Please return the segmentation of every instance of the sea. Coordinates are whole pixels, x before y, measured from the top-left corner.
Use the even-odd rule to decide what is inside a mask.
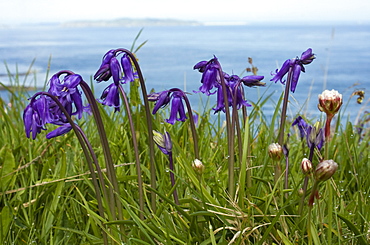
[[[271,95],[271,100],[263,105],[262,109],[267,117],[271,117],[277,102],[284,89],[284,85],[270,81],[274,73],[286,59],[298,57],[308,48],[312,49],[317,58],[310,64],[305,66],[306,72],[301,74],[295,93],[290,95],[288,116],[304,115],[308,117],[318,118],[322,115],[317,109],[318,95],[325,89],[334,89],[343,94],[343,114],[351,120],[356,121],[365,111],[369,111],[370,77],[370,23],[339,23],[291,24],[267,23],[245,24],[214,24],[163,26],[69,26],[55,23],[49,24],[34,24],[0,27],[0,68],[0,82],[4,84],[11,83],[7,72],[20,74],[20,81],[27,86],[43,87],[51,76],[60,70],[70,70],[83,76],[85,81],[92,82],[92,77],[100,65],[103,56],[109,49],[122,48],[130,49],[135,41],[134,49],[145,43],[136,53],[148,90],[159,91],[176,87],[187,91],[194,110],[203,110],[207,100],[212,108],[215,103],[215,95],[209,98],[205,95],[193,92],[199,90],[201,74],[192,67],[200,61],[208,60],[216,56],[219,60],[225,73],[242,76],[253,75],[245,69],[252,66],[248,62],[249,57],[253,59],[253,65],[258,68],[258,75],[263,75],[267,87],[245,88],[245,94],[248,101],[258,104],[260,99]],[[361,105],[350,95],[357,90],[365,90],[365,97]],[[97,98],[108,82],[98,84],[94,83]],[[0,96],[5,99],[8,95],[6,91],[1,91]],[[33,71],[29,76],[22,76],[29,70]]]

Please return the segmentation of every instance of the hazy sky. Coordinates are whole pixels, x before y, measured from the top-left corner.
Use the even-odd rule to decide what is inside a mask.
[[[59,21],[78,20],[129,18],[172,18],[188,20],[209,21],[244,21],[248,22],[255,21],[332,21],[354,21],[359,22],[366,21],[370,21],[370,0],[243,0],[226,0],[222,1],[216,0],[211,1],[207,0],[184,0],[180,1],[172,0],[81,0],[2,0],[0,3],[1,14],[0,15],[0,24],[40,22],[46,21],[51,22]]]

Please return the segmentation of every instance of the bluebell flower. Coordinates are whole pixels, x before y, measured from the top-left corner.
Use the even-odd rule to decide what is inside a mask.
[[[233,106],[234,102],[237,109],[240,109],[242,105],[243,106],[247,106],[247,107],[251,106],[247,101],[243,99],[243,90],[240,85],[242,81],[241,80],[238,75],[234,75],[230,76],[224,72],[225,84],[227,91],[228,103],[229,107]],[[217,87],[217,103],[216,108],[213,108],[214,111],[215,109],[215,113],[221,111],[225,112],[225,106],[223,94],[223,89],[220,83]],[[232,98],[235,97],[234,99]]]
[[[164,90],[164,91],[157,93],[153,93],[148,95],[148,100],[150,101],[154,101],[156,102],[152,112],[153,115],[157,113],[157,111],[161,108],[163,108],[168,105],[171,99],[169,90]]]
[[[57,103],[52,97],[56,98],[69,116],[77,115],[77,118],[81,118],[83,112],[88,110],[89,107],[85,107],[82,102],[81,93],[78,88],[78,85],[83,81],[81,76],[69,71],[60,71],[51,77],[49,81],[50,87],[47,93],[43,92],[36,93],[30,100],[29,105],[24,109],[23,118],[26,135],[29,138],[32,132],[32,138],[35,139],[37,134],[46,129],[45,125],[49,123],[60,126],[48,134],[46,138],[51,138],[62,135],[70,131],[71,127],[67,119],[67,117]],[[65,77],[61,78],[62,74]]]
[[[176,120],[177,121],[184,121],[187,119],[184,108],[183,101],[185,94],[184,92],[179,89],[170,89],[172,90],[167,90],[157,93],[153,93],[147,96],[149,101],[154,101],[156,102],[152,112],[152,114],[155,114],[160,108],[164,108],[166,106],[170,103],[171,103],[170,117],[166,121],[167,123],[174,124]]]
[[[260,81],[264,79],[264,76],[252,75],[249,76],[246,76],[242,78],[241,77],[241,82],[242,80],[243,84],[249,87],[260,86],[266,86],[266,83]]]
[[[115,111],[120,111],[120,106],[119,87],[114,83],[113,83],[106,87],[102,93],[101,98],[100,96],[101,101],[100,101],[103,105],[112,106],[115,108]]]
[[[171,105],[170,118],[165,121],[173,125],[175,122],[176,121],[184,121],[187,119],[184,108],[183,101],[182,102],[183,93],[181,92],[176,91],[172,93],[172,98]]]
[[[300,58],[290,59],[286,60],[280,70],[276,70],[276,72],[273,78],[269,81],[274,81],[275,83],[279,81],[283,84],[285,84],[285,80],[283,80],[284,76],[290,71],[292,72],[287,76],[291,76],[291,84],[290,89],[294,94],[298,81],[301,72],[305,72],[305,67],[303,66],[309,64],[315,59],[315,55],[312,52],[312,48],[310,48],[303,52]]]
[[[122,57],[121,60],[121,64],[123,69],[124,77],[123,76],[124,83],[129,82],[133,82],[135,79],[137,74],[134,72],[130,57],[125,53]]]
[[[81,94],[77,86],[79,85],[82,80],[81,76],[77,74],[69,74],[64,77],[63,80],[60,80],[60,76],[64,73],[64,71],[54,74],[50,80],[50,87],[48,91],[52,95],[56,96],[61,103],[66,109],[70,115],[77,115],[80,120],[81,117],[84,110]],[[76,109],[73,113],[72,110],[73,104]]]
[[[195,65],[193,69],[196,69],[203,74],[202,75],[201,81],[202,85],[199,89],[200,92],[204,93],[209,96],[210,95],[216,93],[210,91],[219,84],[220,84],[220,78],[219,71],[220,67],[218,61],[216,57],[214,57],[214,58],[207,62],[208,61],[203,61],[199,62]]]
[[[115,55],[115,50],[111,49],[113,50],[110,50],[104,55],[101,66],[95,74],[93,79],[99,82],[104,81],[108,81],[112,75],[110,68],[110,61]]]
[[[35,139],[37,135],[37,134],[41,133],[41,130],[45,130],[45,118],[47,117],[46,113],[47,113],[45,102],[47,100],[45,100],[42,95],[40,98],[36,99],[32,98],[30,102],[26,107],[23,113],[23,119],[25,130],[26,135],[29,139],[32,131],[32,138]]]
[[[294,121],[292,124],[292,126],[293,126],[297,125],[300,132],[300,136],[302,140],[306,135],[308,125],[305,121],[301,116],[298,116]]]
[[[313,145],[319,149],[320,151],[323,146],[325,140],[324,131],[316,125],[312,126],[305,122],[305,120],[300,116],[295,119],[295,120],[292,125],[293,126],[297,125],[300,132],[300,135],[301,139],[305,138],[307,142],[308,147],[311,148],[312,146]]]
[[[60,125],[58,128],[50,132],[46,135],[46,138],[49,139],[63,135],[67,133],[72,130],[72,126],[68,123],[67,123]]]

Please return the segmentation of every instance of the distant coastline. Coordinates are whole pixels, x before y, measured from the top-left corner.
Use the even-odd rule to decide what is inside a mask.
[[[64,27],[123,27],[135,27],[140,26],[138,27],[153,26],[193,26],[204,25],[200,22],[196,21],[189,21],[173,19],[157,19],[149,18],[143,19],[139,19],[121,18],[123,19],[107,20],[85,20],[73,21],[65,22],[61,24]]]

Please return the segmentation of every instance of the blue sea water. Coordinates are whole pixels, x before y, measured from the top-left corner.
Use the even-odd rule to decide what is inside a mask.
[[[308,48],[312,48],[317,57],[311,64],[306,66],[306,73],[302,73],[296,91],[290,99],[290,113],[294,115],[299,112],[307,99],[311,98],[302,110],[317,116],[317,96],[325,89],[334,89],[343,94],[345,105],[354,89],[364,89],[368,94],[370,87],[370,25],[362,24],[281,25],[273,24],[259,24],[255,25],[219,26],[202,25],[198,26],[145,26],[136,45],[149,40],[136,54],[149,90],[153,88],[157,91],[174,87],[178,87],[190,92],[199,89],[201,74],[193,70],[193,65],[202,60],[209,60],[216,54],[225,72],[238,75],[249,75],[243,71],[248,65],[248,57],[252,57],[259,75],[265,75],[266,88],[246,88],[246,98],[255,103],[263,93],[269,94],[273,93],[272,99],[276,102],[284,89],[283,85],[270,82],[272,74],[286,59],[298,56]],[[31,25],[0,28],[0,59],[5,62],[12,72],[26,72],[33,59],[36,59],[32,68],[36,75],[28,79],[30,84],[45,85],[49,57],[51,57],[50,76],[60,70],[71,70],[82,75],[86,81],[90,81],[91,77],[100,65],[102,57],[106,51],[115,48],[130,48],[141,27],[64,27],[60,25]],[[347,112],[353,117],[366,107],[358,105],[353,98],[348,104]],[[0,82],[7,83],[6,69],[4,65],[0,65]],[[269,103],[264,106],[265,114],[271,114],[274,109],[275,103]],[[205,95],[193,94],[190,98],[194,104],[198,104],[200,96],[206,101]],[[96,88],[98,94],[107,84],[101,83]],[[212,97],[211,104],[215,102]],[[3,91],[1,96],[5,96]]]

